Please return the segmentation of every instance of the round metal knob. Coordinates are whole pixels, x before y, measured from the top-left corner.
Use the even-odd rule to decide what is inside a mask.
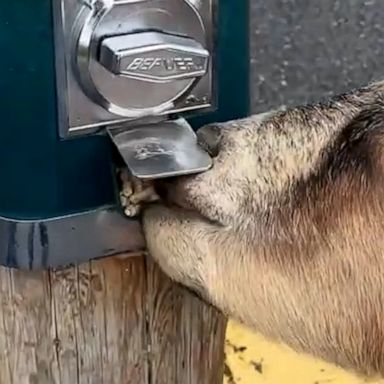
[[[202,21],[195,9],[187,0],[153,0],[129,2],[115,2],[108,0],[100,1],[94,6],[85,6],[81,16],[78,20],[75,37],[75,66],[82,89],[91,99],[113,114],[124,117],[137,118],[144,116],[156,115],[173,108],[175,101],[187,96],[198,80],[206,74],[210,58],[209,51],[205,49],[206,37]]]

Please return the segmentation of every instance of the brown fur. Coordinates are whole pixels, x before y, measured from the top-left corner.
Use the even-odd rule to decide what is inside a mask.
[[[207,173],[174,181],[166,191],[167,204],[149,207],[144,214],[144,227],[149,249],[162,268],[175,280],[196,290],[226,313],[233,316],[273,339],[284,342],[298,350],[306,352],[366,375],[384,375],[384,83],[378,83],[336,98],[327,103],[293,109],[205,127],[199,133],[201,144],[215,156],[213,168]]]

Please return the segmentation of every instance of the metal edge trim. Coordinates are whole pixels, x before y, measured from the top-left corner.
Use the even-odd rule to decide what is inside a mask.
[[[106,208],[89,212],[44,220],[15,220],[0,217],[0,265],[2,266],[24,270],[42,270],[63,268],[87,262],[94,259],[130,252],[137,252],[145,249],[145,244],[139,221],[126,218],[120,211],[112,208]]]

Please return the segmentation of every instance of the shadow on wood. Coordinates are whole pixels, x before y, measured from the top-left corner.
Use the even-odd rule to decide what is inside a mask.
[[[226,321],[222,314],[184,289],[170,282],[153,263],[141,257],[113,258],[92,262],[79,267],[55,272],[24,272],[0,268],[1,299],[0,322],[0,384],[203,384],[221,384],[222,380]]]

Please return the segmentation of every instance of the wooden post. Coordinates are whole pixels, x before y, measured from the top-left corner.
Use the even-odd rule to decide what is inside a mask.
[[[26,272],[0,268],[1,305],[0,312],[0,384],[222,384],[226,320],[219,312],[184,289],[170,282],[153,263],[141,257],[113,258],[91,262],[82,266],[55,272]]]

